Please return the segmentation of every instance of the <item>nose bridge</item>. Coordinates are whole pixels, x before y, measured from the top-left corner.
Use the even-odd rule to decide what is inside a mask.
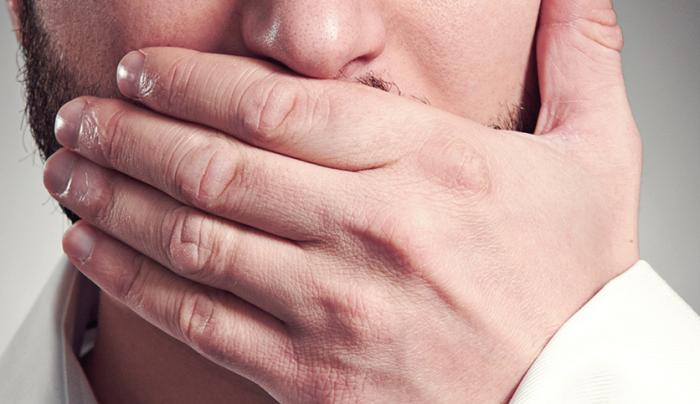
[[[270,0],[254,2],[249,10],[243,10],[243,39],[247,47],[254,52],[276,60],[304,75],[321,78],[333,78],[339,75],[349,63],[361,58],[371,59],[383,51],[385,31],[381,15],[364,0]]]

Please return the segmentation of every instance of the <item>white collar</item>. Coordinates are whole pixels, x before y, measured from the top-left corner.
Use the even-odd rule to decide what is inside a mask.
[[[66,259],[62,258],[12,340],[0,357],[0,389],[6,402],[25,403],[97,404],[94,394],[80,364],[79,356],[91,342],[86,340],[86,332],[90,324],[94,325],[98,299],[98,289],[72,266]]]

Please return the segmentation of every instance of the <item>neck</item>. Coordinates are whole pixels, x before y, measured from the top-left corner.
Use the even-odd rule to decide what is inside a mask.
[[[85,371],[99,402],[104,404],[165,402],[174,404],[199,402],[216,404],[233,402],[262,403],[275,402],[258,385],[205,359],[185,345],[162,332],[101,292],[100,300],[97,337],[94,349],[84,360]]]

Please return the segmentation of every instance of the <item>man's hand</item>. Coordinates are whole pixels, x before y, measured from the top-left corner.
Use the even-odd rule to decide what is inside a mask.
[[[57,138],[68,150],[59,151],[47,162],[46,185],[58,201],[84,218],[65,235],[64,248],[73,263],[107,293],[213,361],[257,383],[282,402],[505,402],[551,335],[604,284],[638,260],[637,220],[640,168],[639,136],[627,102],[620,64],[621,35],[610,0],[544,0],[537,46],[542,108],[536,135],[493,130],[431,107],[355,84],[299,78],[262,61],[169,48],[153,48],[129,54],[121,63],[119,89],[151,110],[112,100],[82,97],[62,108],[57,121]]]

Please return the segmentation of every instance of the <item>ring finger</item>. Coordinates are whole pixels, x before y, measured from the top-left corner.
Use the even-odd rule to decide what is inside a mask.
[[[283,320],[291,316],[290,309],[302,305],[304,288],[297,282],[308,274],[304,266],[306,251],[294,242],[264,233],[248,227],[229,222],[184,205],[156,190],[121,174],[101,167],[63,148],[54,154],[46,163],[45,184],[50,193],[62,204],[95,226],[155,260],[179,275],[204,284],[231,292]]]

